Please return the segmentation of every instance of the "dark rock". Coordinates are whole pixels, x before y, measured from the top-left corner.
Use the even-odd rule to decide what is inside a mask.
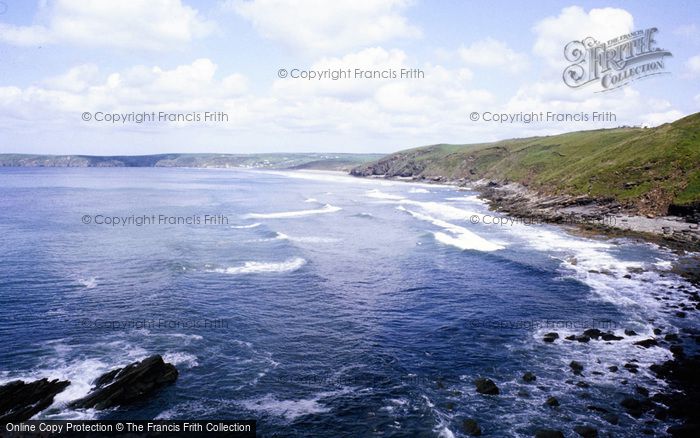
[[[627,328],[624,332],[625,335],[628,336],[636,336],[637,334],[634,330],[628,329]]]
[[[643,347],[645,348],[649,348],[653,346],[657,346],[659,342],[655,339],[651,338],[652,339],[647,339],[640,341],[635,342],[634,345],[638,345]]]
[[[675,313],[675,317],[676,316],[679,318],[685,318],[687,316],[686,312],[680,311],[679,311]]]
[[[582,343],[587,343],[590,341],[590,337],[589,337],[585,335],[575,336],[575,340]]]
[[[576,361],[571,361],[569,365],[572,370],[576,375],[580,375],[584,368],[583,365]]]
[[[556,339],[560,338],[559,337],[558,333],[554,332],[549,332],[551,333],[546,333],[543,338],[543,341],[547,343],[553,343]]]
[[[604,413],[603,415],[602,413],[602,418],[606,420],[607,422],[611,424],[616,425],[619,423],[619,416],[613,413]]]
[[[638,371],[638,365],[631,363],[626,363],[626,364],[622,366],[629,371],[631,373],[636,374]]]
[[[548,429],[539,429],[535,432],[534,437],[537,438],[565,438],[563,433],[562,432],[558,430]]]
[[[519,397],[528,398],[530,397],[530,393],[527,391],[523,389],[520,389],[517,394]]]
[[[597,412],[605,413],[610,412],[605,408],[593,405],[589,405],[588,407],[587,405],[587,409]]]
[[[465,433],[471,436],[481,436],[482,431],[476,420],[469,418],[463,420],[462,424],[462,428]]]
[[[531,372],[527,372],[523,375],[522,379],[526,382],[532,382],[536,380],[536,376]]]
[[[681,358],[685,356],[684,350],[682,346],[680,345],[672,345],[669,350],[670,350],[672,354],[676,357],[680,357]]]
[[[545,404],[551,407],[556,407],[560,405],[558,400],[555,397],[551,396],[546,400]]]
[[[612,366],[608,367],[608,369],[610,372],[617,372],[619,368],[616,366]]]
[[[636,392],[641,395],[645,397],[648,397],[649,395],[649,390],[645,388],[640,386],[636,386],[635,389]]]
[[[566,340],[572,341],[576,339],[576,335],[570,335],[563,338]]]
[[[653,332],[655,335],[660,335],[662,332],[660,328],[655,328],[654,327]]]
[[[677,334],[673,333],[663,336],[666,341],[673,342],[679,341],[679,338]]]
[[[598,436],[598,431],[594,427],[588,426],[576,426],[575,428],[574,426],[574,431],[580,436],[586,438],[594,438]]]
[[[605,333],[601,335],[601,339],[604,341],[616,341],[624,339],[622,338],[624,337],[617,336],[612,333]]]
[[[485,378],[479,378],[475,380],[476,390],[478,393],[490,395],[497,395],[500,393],[499,389],[496,385],[491,379]]]
[[[71,403],[70,406],[74,408],[90,408],[103,409],[123,405],[127,405],[144,398],[161,388],[174,382],[178,376],[178,370],[171,364],[165,363],[160,355],[154,355],[143,360],[109,372],[98,378],[95,382],[95,386],[87,396]]]
[[[673,437],[694,438],[700,436],[700,424],[687,423],[682,425],[672,426],[667,429],[667,433]]]
[[[4,385],[0,386],[0,423],[22,422],[28,420],[33,416],[51,405],[56,394],[62,392],[66,387],[70,385],[69,381],[49,380],[46,378],[27,383],[20,380],[12,381]]]
[[[594,339],[598,339],[603,333],[598,329],[594,328],[589,328],[591,329],[586,329],[583,333],[583,335],[587,336],[590,338]]]
[[[650,410],[653,406],[652,402],[648,399],[641,400],[630,397],[628,397],[622,400],[621,405],[626,409],[627,413],[636,418],[640,417],[646,412]]]
[[[589,388],[590,386],[589,384],[583,381],[580,381],[576,383],[576,386],[582,388]]]

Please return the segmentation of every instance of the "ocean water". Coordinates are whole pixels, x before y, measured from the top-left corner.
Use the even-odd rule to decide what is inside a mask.
[[[697,328],[697,318],[675,318],[676,287],[692,287],[669,271],[675,255],[653,245],[627,241],[577,237],[558,227],[508,222],[493,225],[494,214],[471,192],[450,187],[352,178],[331,173],[188,169],[0,169],[0,340],[0,381],[46,377],[70,379],[72,383],[39,418],[184,419],[257,419],[260,436],[462,436],[461,423],[464,418],[476,418],[486,436],[529,436],[539,427],[559,428],[569,433],[576,424],[588,424],[618,436],[638,436],[643,427],[663,431],[670,423],[647,424],[621,413],[619,425],[612,425],[585,407],[592,404],[618,411],[619,401],[640,385],[654,392],[664,388],[646,366],[672,357],[664,347],[643,349],[631,343],[652,336],[653,326],[672,334],[687,326]],[[65,403],[87,393],[95,376],[152,354],[161,354],[180,369],[178,382],[140,404],[115,411],[73,411]],[[97,217],[155,216],[187,218],[224,215],[228,223],[113,226],[93,223]],[[542,334],[555,330],[562,338],[590,327],[640,333],[618,342],[542,342]],[[476,377],[491,377],[502,391],[498,396],[477,395],[473,382]],[[573,376],[568,365],[574,359],[585,365],[583,377]],[[560,406],[554,410],[543,403],[550,395],[559,398]],[[536,383],[524,383],[520,377],[528,370],[537,375]],[[622,366],[635,359],[640,373],[630,374]],[[616,374],[606,369],[614,364],[621,368]]]

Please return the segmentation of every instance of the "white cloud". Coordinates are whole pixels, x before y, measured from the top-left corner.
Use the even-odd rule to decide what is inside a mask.
[[[686,61],[685,66],[689,76],[694,77],[700,76],[700,55],[697,55],[690,58]]]
[[[519,72],[526,68],[528,64],[528,60],[526,55],[513,51],[506,43],[490,38],[475,42],[467,47],[463,47],[458,50],[458,54],[464,63],[480,66],[494,68],[500,68],[512,72]]]
[[[408,22],[401,12],[410,4],[410,0],[377,0],[369,1],[347,0],[301,0],[297,1],[283,0],[228,0],[226,7],[234,10],[240,15],[251,22],[255,29],[266,38],[277,41],[283,44],[311,52],[325,52],[336,53],[350,49],[369,46],[396,38],[410,38],[420,36],[420,30]]]
[[[685,114],[677,110],[671,110],[663,112],[648,113],[642,117],[642,126],[651,127],[657,126],[665,123],[669,123],[682,118]]]
[[[182,4],[180,0],[140,0],[118,1],[55,0],[40,3],[40,12],[41,22],[28,26],[19,26],[0,23],[0,42],[23,46],[64,43],[85,46],[114,47],[153,50],[171,49],[208,34],[214,30],[213,24],[203,19],[195,9]]]
[[[558,16],[546,18],[537,23],[534,27],[536,39],[533,49],[534,53],[542,57],[552,66],[557,68],[567,64],[564,55],[564,46],[573,40],[581,40],[587,37],[592,37],[602,42],[630,32],[634,29],[634,21],[632,15],[624,9],[611,8],[591,9],[588,13],[582,8],[578,6],[572,6],[563,9]]]

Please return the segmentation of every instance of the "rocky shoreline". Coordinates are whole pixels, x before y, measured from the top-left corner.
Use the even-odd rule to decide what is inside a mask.
[[[494,181],[484,180],[472,181],[465,179],[452,180],[441,176],[430,177],[418,176],[391,177],[384,175],[370,175],[354,171],[349,174],[357,177],[420,183],[447,185],[477,192],[492,210],[525,220],[525,224],[547,223],[568,226],[574,231],[584,234],[600,234],[612,237],[627,237],[652,242],[671,249],[689,252],[700,252],[700,213],[689,211],[683,216],[659,216],[643,215],[611,199],[597,199],[586,196],[548,195],[537,192],[517,183],[502,184]]]
[[[132,363],[125,367],[109,371],[96,379],[89,394],[82,398],[68,403],[70,409],[105,409],[121,406],[126,406],[150,396],[158,390],[175,382],[178,376],[178,371],[172,364],[166,363],[160,355],[153,355],[141,361]],[[54,397],[71,385],[70,381],[49,380],[45,378],[31,382],[16,380],[0,386],[0,424],[26,421],[53,405]]]
[[[442,178],[368,176],[372,178],[446,185],[451,185],[478,192],[492,209],[514,217],[526,219],[525,223],[549,223],[567,226],[575,233],[639,239],[664,246],[684,255],[674,267],[673,272],[682,276],[696,287],[700,287],[700,264],[698,257],[700,250],[700,233],[697,226],[698,217],[650,217],[637,215],[612,200],[602,201],[586,197],[548,196],[536,193],[518,184],[502,185],[488,181],[449,180]],[[700,343],[700,331],[696,328],[665,332],[662,327],[655,327],[653,337],[642,337],[630,329],[619,333],[605,332],[592,328],[575,335],[563,336],[556,332],[545,333],[541,342],[550,345],[569,343],[573,345],[595,342],[613,343],[626,338],[635,339],[634,346],[640,349],[663,348],[672,353],[673,359],[651,365],[649,369],[654,376],[667,382],[667,389],[651,394],[647,388],[636,387],[615,406],[588,405],[590,412],[612,424],[617,424],[620,414],[626,414],[640,421],[668,423],[667,434],[674,437],[700,437],[700,422],[696,414],[700,411],[700,355],[697,350]],[[682,319],[696,317],[700,307],[700,295],[695,288],[681,286],[673,293],[682,300],[680,304],[670,304],[667,310],[673,317]],[[569,366],[575,378],[566,381],[584,389],[588,384],[583,379],[587,371],[580,362],[572,361]],[[475,381],[477,393],[496,397],[499,393],[497,384],[490,379],[480,378]],[[610,366],[607,372],[637,374],[640,366],[635,359],[630,359],[623,367]],[[475,418],[464,419],[463,433],[478,437],[483,432]],[[585,437],[598,437],[599,431],[589,425],[579,424],[572,427],[575,435]],[[558,437],[569,436],[563,431],[551,429],[540,429],[533,432],[536,437]],[[537,376],[527,371],[522,377],[523,382],[534,382]],[[545,403],[554,409],[560,402],[551,396]],[[656,292],[654,298],[666,304],[668,297]],[[647,427],[642,432],[653,435],[653,431]],[[627,384],[627,378],[621,382]]]

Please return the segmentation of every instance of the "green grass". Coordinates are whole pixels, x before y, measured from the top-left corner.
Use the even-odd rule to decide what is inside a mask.
[[[649,212],[662,213],[672,204],[689,205],[700,203],[700,112],[672,123],[653,128],[623,128],[576,132],[553,136],[507,140],[485,144],[461,145],[436,145],[402,151],[354,169],[356,174],[382,173],[388,176],[407,175],[428,177],[441,176],[453,179],[464,178],[470,180],[487,179],[503,182],[518,182],[545,193],[556,194],[585,195],[598,198],[613,198],[621,202],[639,207]]]

